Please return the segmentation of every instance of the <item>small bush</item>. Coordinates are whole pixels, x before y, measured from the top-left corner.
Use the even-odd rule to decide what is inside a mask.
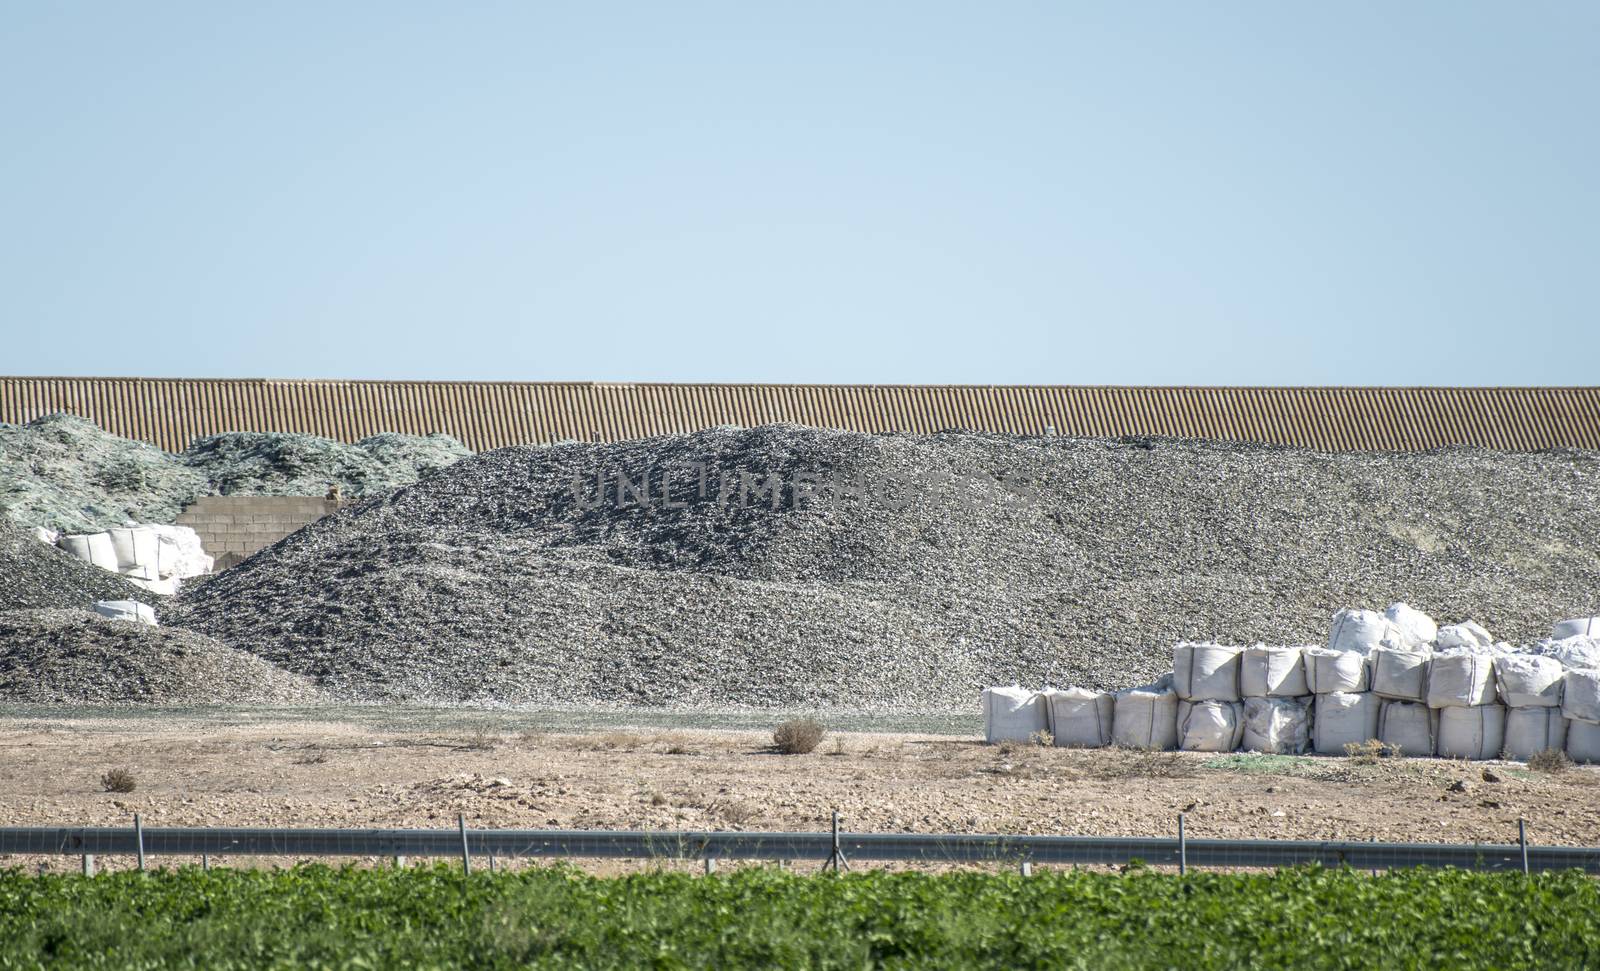
[[[1527,765],[1530,770],[1552,774],[1561,772],[1572,766],[1572,762],[1566,754],[1561,749],[1548,749],[1531,756],[1527,761]]]
[[[1347,743],[1344,747],[1346,755],[1350,758],[1353,764],[1373,764],[1381,758],[1397,757],[1401,754],[1399,748],[1382,742],[1376,739],[1370,739],[1360,743]]]
[[[773,740],[777,749],[784,754],[806,754],[815,750],[822,740],[826,732],[822,723],[813,718],[802,718],[787,721],[779,725],[773,733]]]
[[[136,789],[136,780],[132,773],[124,768],[114,768],[103,774],[101,778],[101,783],[105,791],[116,793],[130,793]]]

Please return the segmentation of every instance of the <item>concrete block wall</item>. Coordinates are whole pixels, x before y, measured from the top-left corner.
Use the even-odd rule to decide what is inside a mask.
[[[261,549],[337,510],[340,503],[320,497],[283,496],[214,496],[197,499],[177,517],[177,524],[191,527],[197,532],[206,552],[216,559],[214,569],[219,571],[236,564]]]

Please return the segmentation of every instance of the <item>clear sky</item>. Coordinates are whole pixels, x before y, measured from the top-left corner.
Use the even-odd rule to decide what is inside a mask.
[[[11,0],[0,13],[0,374],[661,381],[1289,384],[1594,384],[1600,375],[1600,2],[1427,2],[785,3],[40,3]]]

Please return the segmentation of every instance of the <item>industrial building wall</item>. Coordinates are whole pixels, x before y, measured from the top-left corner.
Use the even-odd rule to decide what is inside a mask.
[[[81,415],[109,431],[178,452],[198,436],[238,430],[305,432],[351,442],[378,432],[449,433],[474,450],[564,440],[615,441],[729,425],[752,426],[781,422],[858,431],[930,433],[950,429],[1075,436],[1169,436],[1296,446],[1332,451],[1407,451],[1456,446],[1525,451],[1562,447],[1600,449],[1600,387],[1506,388],[1283,388],[525,383],[0,377],[0,421],[19,424],[56,411]]]

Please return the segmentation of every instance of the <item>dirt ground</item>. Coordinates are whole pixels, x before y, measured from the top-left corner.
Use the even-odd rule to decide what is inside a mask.
[[[566,732],[478,728],[467,731],[311,718],[234,724],[187,718],[114,720],[59,718],[0,718],[0,826],[128,825],[137,811],[149,827],[227,825],[446,828],[463,812],[470,826],[485,828],[562,828],[824,830],[834,809],[850,831],[1140,835],[1170,834],[1183,811],[1191,837],[1309,838],[1449,842],[1515,842],[1519,816],[1536,843],[1600,844],[1600,766],[1538,772],[1513,763],[1199,754],[988,746],[968,737],[832,732],[811,755],[781,755],[772,750],[770,734],[747,730],[612,729]],[[104,792],[101,775],[113,768],[126,768],[137,781],[132,793]],[[42,862],[0,855],[0,867]],[[56,858],[51,869],[76,866],[76,860]]]

